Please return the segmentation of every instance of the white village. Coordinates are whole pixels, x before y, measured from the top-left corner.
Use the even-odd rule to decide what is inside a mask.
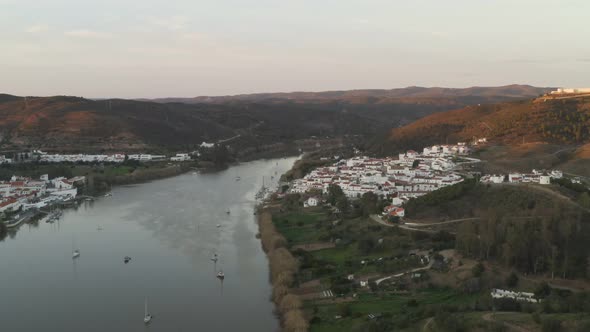
[[[480,162],[479,159],[468,157],[472,150],[487,143],[487,138],[480,138],[471,143],[460,142],[454,145],[436,145],[423,148],[422,153],[411,150],[400,154],[395,158],[374,158],[363,156],[359,156],[348,159],[339,160],[332,165],[315,169],[301,179],[296,179],[291,183],[290,193],[307,193],[314,191],[327,194],[330,185],[338,185],[347,197],[353,199],[359,198],[364,194],[370,192],[383,197],[391,199],[391,205],[387,206],[383,212],[384,216],[404,218],[405,212],[403,206],[408,200],[422,196],[439,189],[462,182],[464,178],[458,171],[460,165]],[[550,184],[552,178],[560,178],[564,175],[560,170],[544,171],[533,170],[530,174],[525,174],[513,172],[508,174],[492,175],[484,175],[479,180],[484,183],[529,183]],[[305,207],[317,206],[322,200],[318,197],[311,196],[304,203]]]

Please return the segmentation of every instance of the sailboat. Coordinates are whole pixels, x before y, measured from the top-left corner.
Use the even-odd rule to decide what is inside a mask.
[[[222,270],[220,270],[217,274],[217,278],[221,280],[225,279],[224,278],[224,274]]]
[[[148,311],[147,296],[145,299],[145,307],[144,318],[144,322],[145,324],[149,324],[151,322],[152,316],[152,315],[148,313]]]
[[[75,259],[79,257],[80,256],[80,252],[79,249],[73,249],[75,248],[74,241],[73,239],[72,241],[72,246],[73,250],[72,255],[72,259]]]

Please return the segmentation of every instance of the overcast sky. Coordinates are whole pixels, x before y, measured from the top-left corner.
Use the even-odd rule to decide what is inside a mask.
[[[414,85],[456,87],[501,85],[523,83],[541,86],[590,86],[590,1],[586,0],[325,0],[99,0],[0,0],[0,92],[22,95],[72,95],[90,97],[148,97],[218,95],[259,92],[308,91],[365,88],[394,88]]]

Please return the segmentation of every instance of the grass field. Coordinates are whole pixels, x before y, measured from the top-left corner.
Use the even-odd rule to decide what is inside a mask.
[[[277,228],[278,231],[286,238],[290,245],[293,245],[320,241],[319,240],[322,234],[317,227],[318,224],[327,223],[327,216],[320,210],[312,210],[293,213],[277,214],[273,216],[273,222]]]
[[[434,307],[445,304],[462,305],[466,305],[472,303],[480,294],[470,295],[463,294],[451,289],[427,289],[412,294],[388,296],[383,298],[373,294],[359,294],[357,300],[349,304],[351,313],[350,317],[335,319],[334,317],[340,314],[339,304],[315,304],[311,301],[306,303],[308,308],[318,307],[316,316],[320,317],[320,322],[311,325],[311,331],[316,332],[327,332],[348,331],[356,324],[364,322],[368,320],[367,315],[379,313],[395,321],[400,321],[407,319],[417,322],[427,317],[422,317],[424,308],[428,306]],[[411,300],[415,300],[415,303],[409,304]]]

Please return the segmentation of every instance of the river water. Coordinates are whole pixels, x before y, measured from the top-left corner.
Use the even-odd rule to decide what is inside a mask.
[[[260,189],[264,175],[266,184],[276,184],[280,175],[291,167],[295,158],[247,162],[218,173],[188,174],[138,185],[117,187],[112,190],[113,196],[83,203],[77,210],[66,210],[60,220],[52,224],[42,221],[35,225],[22,225],[14,237],[0,242],[0,331],[110,331],[276,331],[278,327],[270,297],[267,260],[255,235],[258,231],[253,212],[256,192]],[[144,301],[147,296],[149,311],[155,317],[148,326],[143,325]],[[82,253],[76,261],[71,258],[74,247]],[[226,274],[222,283],[215,275],[220,269]],[[210,259],[215,251],[220,257],[216,264]],[[123,261],[125,255],[133,258],[127,265]]]

